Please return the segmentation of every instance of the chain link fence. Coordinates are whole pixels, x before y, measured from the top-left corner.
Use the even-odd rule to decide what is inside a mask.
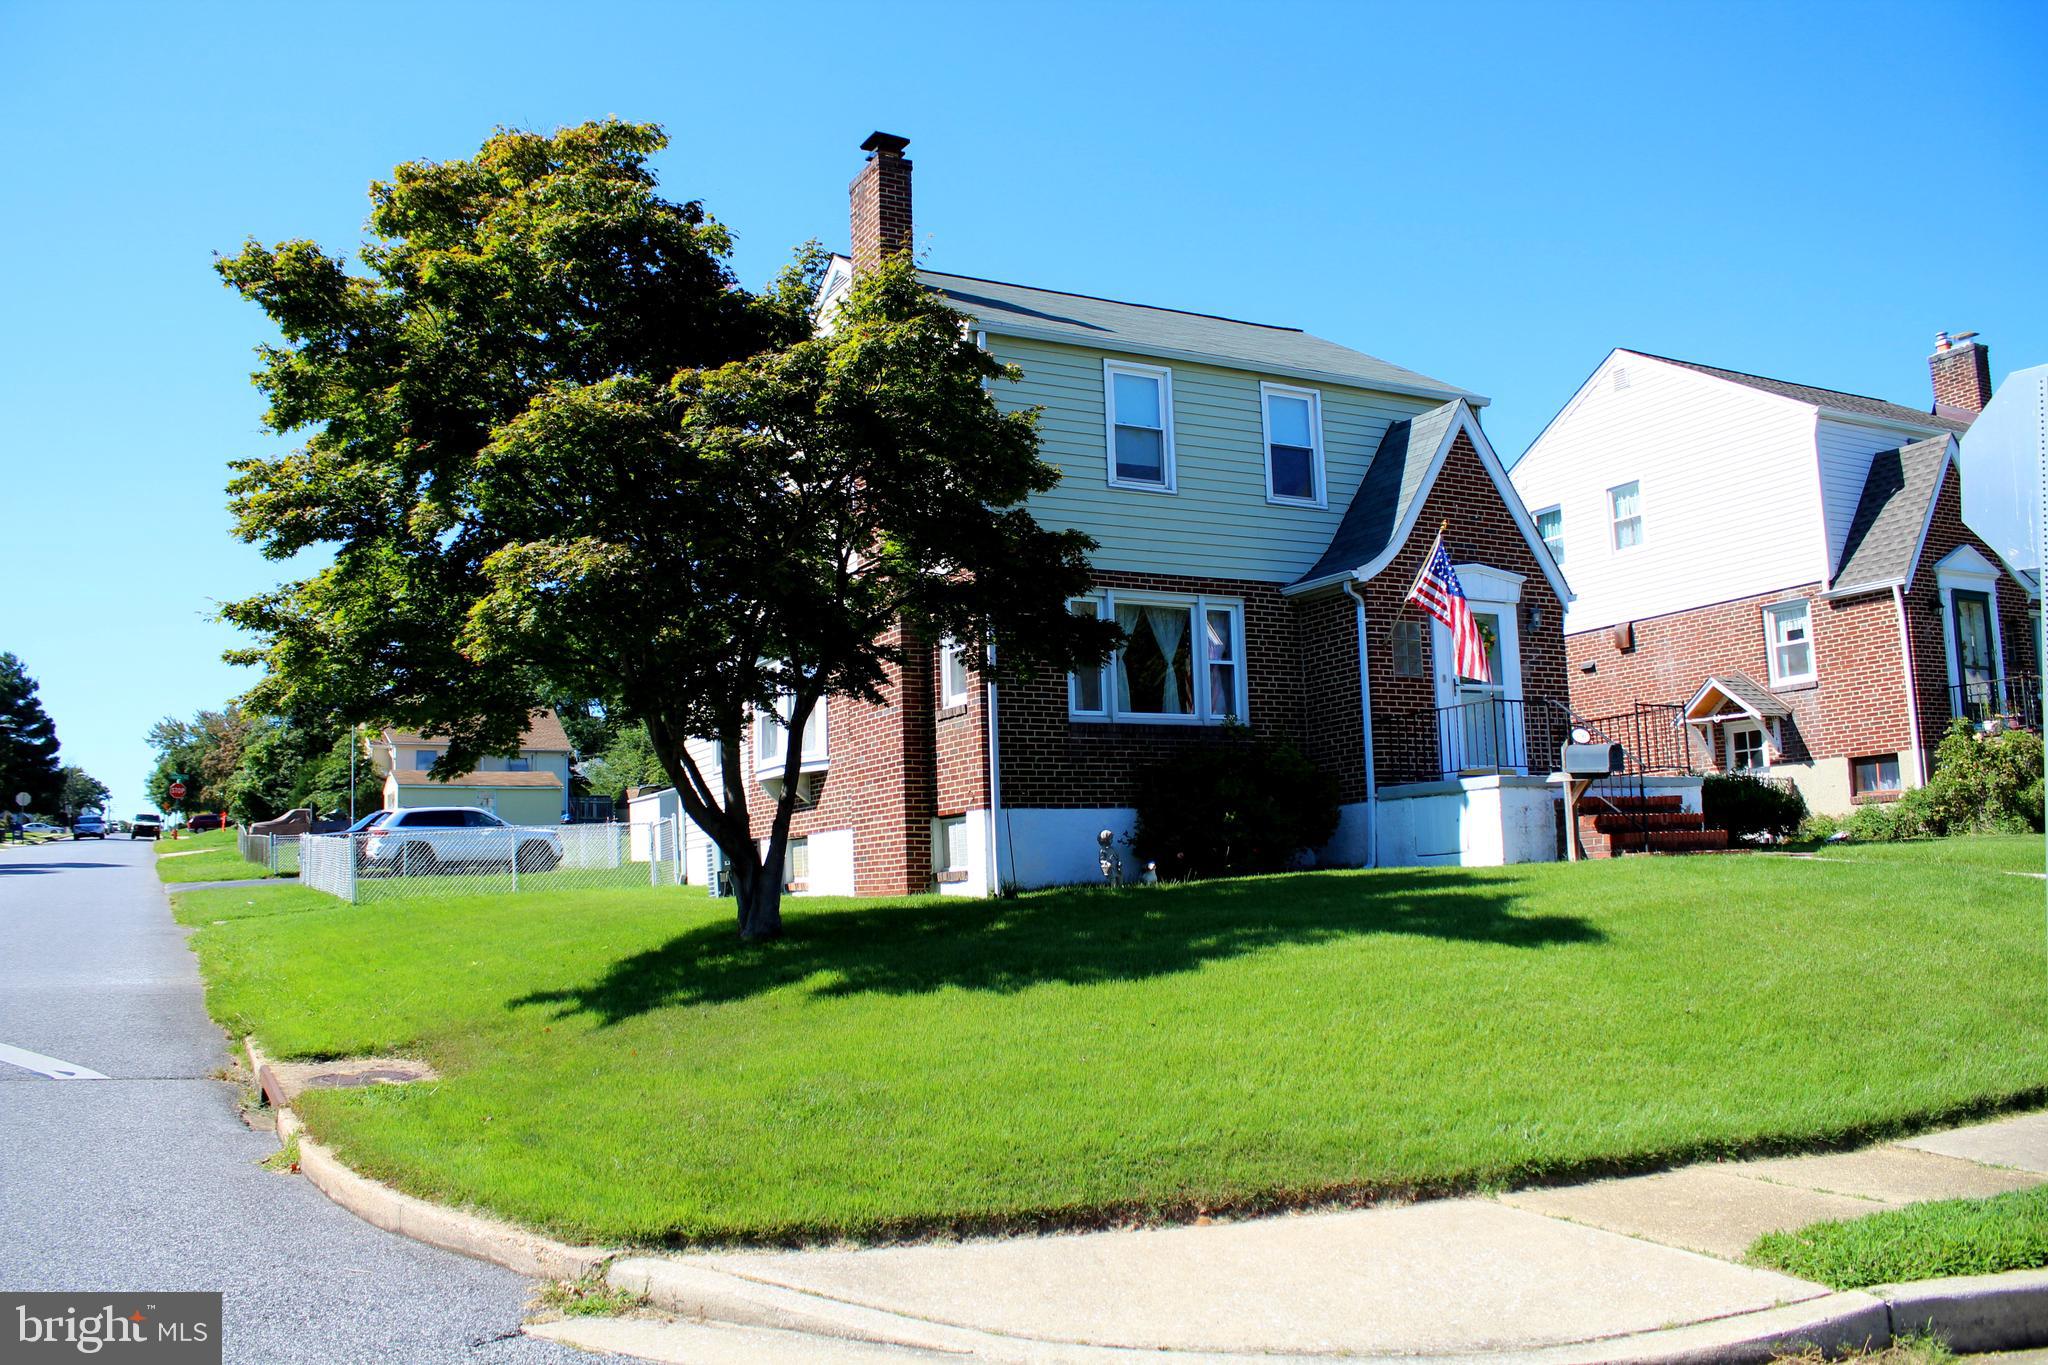
[[[300,871],[298,842],[301,836],[258,834],[245,829],[239,829],[237,839],[240,856],[246,861],[265,868],[274,874],[293,875]]]
[[[685,879],[676,819],[655,822],[482,828],[427,828],[299,837],[292,852],[301,883],[356,904],[403,900],[682,885]]]

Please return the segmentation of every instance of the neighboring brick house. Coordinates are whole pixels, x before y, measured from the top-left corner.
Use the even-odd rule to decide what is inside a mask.
[[[1954,715],[2014,714],[2037,721],[2038,611],[2032,587],[1963,524],[1956,441],[1991,395],[1987,348],[1942,336],[1930,361],[1936,401],[1932,411],[1629,351],[1611,352],[1516,465],[1512,476],[1578,593],[1566,619],[1572,705],[1583,715],[1608,713],[1640,699],[1681,704],[1694,757],[1706,770],[1746,769],[1794,781],[1814,809],[1837,813],[1924,782],[1931,752]]]
[[[1497,861],[1554,856],[1559,837],[1547,746],[1564,697],[1563,581],[1478,422],[1484,398],[1296,330],[929,271],[922,278],[972,319],[981,344],[1024,376],[995,390],[1005,408],[1039,408],[1042,457],[1061,470],[1061,483],[1029,504],[1044,525],[1084,530],[1096,539],[1094,590],[1071,607],[1120,621],[1129,643],[1099,671],[994,687],[947,641],[912,641],[879,706],[833,698],[802,736],[804,787],[787,879],[809,893],[902,894],[936,889],[963,894],[1095,879],[1098,830],[1131,831],[1136,774],[1235,721],[1294,744],[1340,783],[1343,820],[1321,863]],[[834,259],[818,306],[829,310],[859,268],[912,245],[910,170],[902,139],[877,133],[852,191],[853,257]],[[1482,689],[1446,675],[1436,625],[1401,603],[1441,523],[1448,547],[1493,640],[1498,682]],[[790,739],[771,717],[756,721],[746,752],[770,796]],[[1439,711],[1464,701],[1491,720],[1444,727]],[[1402,818],[1383,828],[1374,811],[1405,793]],[[756,834],[766,837],[770,803],[755,806]]]
[[[447,778],[432,777],[429,770],[446,749],[446,742],[416,733],[386,728],[364,738],[364,751],[380,778],[385,809],[431,806],[464,806],[484,808],[513,824],[559,824],[568,813],[572,747],[555,711],[535,711],[515,753],[483,757],[474,771]]]

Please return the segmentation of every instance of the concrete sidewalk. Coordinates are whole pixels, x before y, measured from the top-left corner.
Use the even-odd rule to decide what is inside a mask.
[[[1758,1234],[1932,1199],[1981,1196],[2048,1182],[2048,1114],[2037,1114],[1840,1155],[1708,1164],[1656,1175],[1403,1206],[1169,1228],[864,1249],[633,1258],[614,1264],[610,1278],[690,1321],[581,1320],[529,1329],[571,1344],[673,1361],[876,1361],[933,1358],[1027,1361],[1111,1361],[1134,1351],[1173,1360],[1529,1354],[1556,1362],[1644,1358],[1700,1351],[1782,1330],[1787,1341],[1835,1322],[1841,1340],[1863,1340],[1889,1322],[1883,1302],[1735,1263]]]

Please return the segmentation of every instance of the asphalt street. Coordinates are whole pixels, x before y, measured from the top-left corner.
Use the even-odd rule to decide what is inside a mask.
[[[239,1121],[234,1087],[216,1077],[229,1059],[227,1038],[205,1015],[197,969],[154,873],[150,845],[119,839],[0,850],[0,1290],[223,1292],[225,1360],[270,1365],[286,1362],[590,1362],[594,1357],[518,1334],[530,1282],[513,1273],[376,1230],[328,1201],[304,1179],[265,1171],[258,1165],[278,1144]],[[97,1072],[104,1079],[53,1079],[65,1070]]]

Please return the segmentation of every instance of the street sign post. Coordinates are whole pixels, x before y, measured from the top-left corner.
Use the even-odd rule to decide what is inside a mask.
[[[186,796],[187,788],[183,782],[175,782],[168,788],[168,793],[173,800],[181,800]]]

